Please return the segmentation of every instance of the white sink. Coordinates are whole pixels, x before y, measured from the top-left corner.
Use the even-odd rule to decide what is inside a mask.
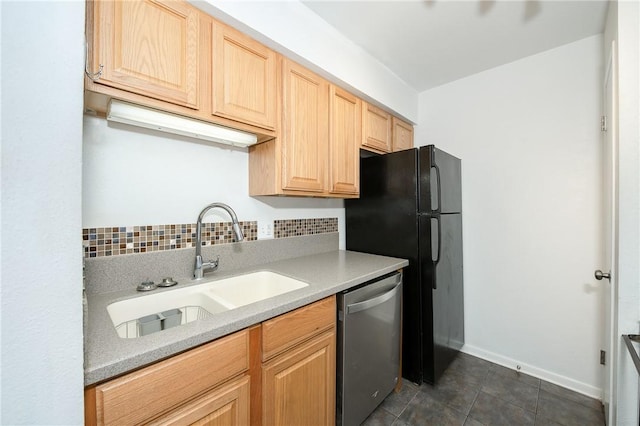
[[[107,306],[107,310],[114,326],[120,337],[127,338],[139,337],[139,331],[136,320],[143,317],[175,309],[182,309],[181,325],[220,312],[230,309],[202,293],[196,286],[147,295],[113,303]]]
[[[207,285],[208,289],[206,294],[209,295],[222,304],[231,308],[238,307],[273,297],[308,286],[307,283],[269,271],[262,271],[228,278],[212,282]]]
[[[308,286],[308,284],[279,274],[267,271],[260,271],[254,273],[246,274],[209,282],[185,288],[150,294],[110,304],[107,308],[110,318],[120,337],[125,338],[134,338],[146,333],[142,332],[137,320],[147,316],[178,309],[180,313],[178,325],[184,324],[222,312],[273,297]],[[161,315],[156,321],[159,328],[162,322],[162,327],[168,323]]]

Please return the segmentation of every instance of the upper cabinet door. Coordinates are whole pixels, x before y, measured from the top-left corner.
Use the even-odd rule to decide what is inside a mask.
[[[367,103],[363,101],[363,131],[362,144],[363,148],[372,150],[377,152],[386,153],[391,152],[391,115],[381,109]]]
[[[361,100],[355,96],[337,87],[330,85],[330,136],[329,140],[330,174],[330,182],[329,191],[336,194],[355,195],[359,194],[359,151],[361,136],[361,119],[362,115],[361,108]]]
[[[217,115],[251,124],[269,129],[275,129],[276,113],[276,53],[245,35],[221,23],[214,22],[213,39],[212,76],[213,80],[212,113]]]
[[[413,126],[393,116],[392,121],[392,126],[393,130],[392,139],[393,143],[392,144],[393,150],[394,152],[413,148],[414,143],[413,138]]]
[[[199,108],[198,84],[199,12],[185,2],[153,0],[125,1],[105,1],[94,2],[95,18],[93,54],[94,62],[92,67],[96,70],[102,65],[102,74],[96,82],[195,109]]]
[[[294,62],[284,59],[282,76],[283,80],[283,113],[284,117],[282,133],[282,183],[283,189],[316,192],[320,193],[324,191],[328,151],[328,109],[329,87],[328,82]]]

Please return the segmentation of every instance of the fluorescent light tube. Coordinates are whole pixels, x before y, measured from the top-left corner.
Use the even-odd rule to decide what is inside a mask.
[[[217,125],[148,108],[111,98],[107,114],[107,119],[112,121],[175,134],[236,146],[246,147],[257,143],[257,136],[252,134]]]

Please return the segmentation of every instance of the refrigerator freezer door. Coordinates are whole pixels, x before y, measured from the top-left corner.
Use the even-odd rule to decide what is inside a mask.
[[[420,211],[424,213],[459,213],[462,211],[461,200],[461,161],[457,158],[447,153],[436,148],[432,145],[420,147],[419,156],[420,190]]]

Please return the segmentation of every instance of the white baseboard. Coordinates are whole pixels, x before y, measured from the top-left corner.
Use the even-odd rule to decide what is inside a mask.
[[[602,400],[602,389],[593,386],[552,372],[547,370],[523,363],[519,361],[467,344],[466,343],[460,351],[508,368],[515,370],[520,366],[519,372],[521,372],[552,383],[577,392],[595,399]]]

